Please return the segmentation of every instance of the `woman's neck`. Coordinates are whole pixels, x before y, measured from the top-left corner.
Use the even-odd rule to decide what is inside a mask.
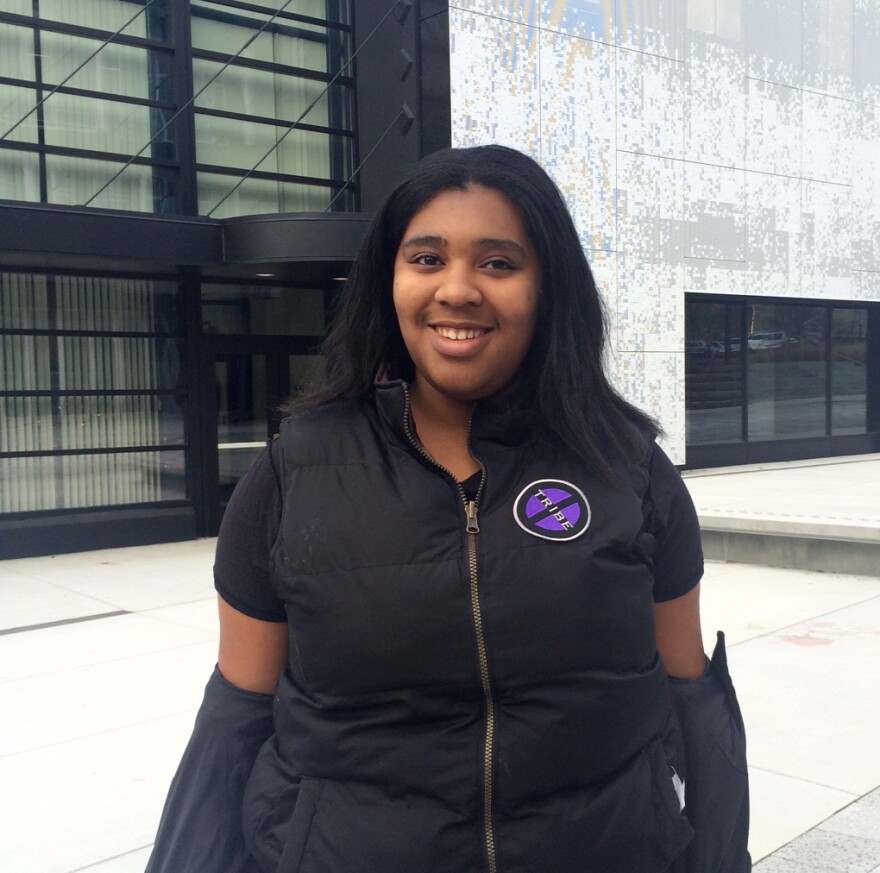
[[[436,462],[447,469],[460,481],[469,477],[481,468],[472,456],[468,444],[468,432],[473,403],[468,401],[459,401],[440,394],[429,387],[424,387],[418,381],[409,388],[411,414],[420,442]]]
[[[458,400],[443,394],[417,378],[408,388],[411,411],[419,420],[431,426],[452,432],[460,430],[465,438],[467,431],[474,402]]]

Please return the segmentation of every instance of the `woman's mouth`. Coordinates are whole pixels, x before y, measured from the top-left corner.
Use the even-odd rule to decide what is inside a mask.
[[[455,327],[440,325],[433,325],[432,328],[438,335],[446,339],[458,341],[474,339],[482,336],[488,333],[490,329],[485,327]]]

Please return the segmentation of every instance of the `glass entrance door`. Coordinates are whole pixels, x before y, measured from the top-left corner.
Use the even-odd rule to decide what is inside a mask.
[[[198,440],[203,461],[198,470],[201,517],[199,527],[208,535],[217,534],[224,509],[236,485],[271,438],[279,432],[282,405],[289,396],[306,388],[318,372],[321,359],[315,354],[326,331],[327,310],[335,290],[329,282],[308,287],[213,283],[205,283],[201,286],[201,306],[203,353],[200,357],[200,421],[192,439]]]
[[[250,343],[251,348],[223,349],[222,345],[213,353],[213,370],[216,416],[216,475],[214,492],[218,511],[211,527],[215,533],[224,510],[237,483],[266,445],[279,432],[283,404],[288,397],[307,388],[320,371],[321,358],[302,349],[298,341],[285,346],[257,342]]]
[[[215,356],[214,369],[217,403],[217,438],[219,495],[221,506],[225,506],[236,484],[265,445],[268,438],[276,431],[275,410],[285,391],[278,384],[275,356],[264,354],[227,354]]]

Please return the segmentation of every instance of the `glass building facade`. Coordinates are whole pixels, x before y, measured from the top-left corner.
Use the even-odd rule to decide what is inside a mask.
[[[420,18],[399,14],[383,0],[280,0],[1,0],[0,5],[0,558],[215,534],[233,485],[279,426],[281,401],[307,386],[322,367],[317,352],[334,299],[378,196],[423,150],[424,128],[413,112],[422,106],[418,73],[402,76],[388,58],[415,58],[425,41]]]
[[[772,3],[743,0],[710,15],[706,3],[675,0],[661,16],[643,15],[626,3],[505,3],[489,16],[478,4],[382,0],[0,0],[0,558],[215,534],[234,483],[279,424],[279,403],[320,372],[319,343],[371,212],[418,157],[443,146],[503,142],[538,157],[567,198],[612,319],[611,376],[626,397],[661,418],[674,462],[696,467],[880,451],[880,175],[877,170],[880,37],[871,4]]]
[[[356,188],[344,185],[351,175],[354,137],[353,76],[349,74],[352,34],[347,0],[298,0],[294,2],[175,2],[171,0],[7,0],[0,10],[2,48],[0,60],[0,198],[170,214],[232,215],[356,208]]]
[[[186,500],[184,394],[181,389],[182,331],[177,283],[161,280],[115,279],[86,276],[2,273],[0,277],[0,333],[4,353],[0,357],[0,480],[15,486],[0,488],[0,513],[15,513]]]
[[[689,298],[686,307],[685,375],[688,464],[759,461],[872,451],[880,424],[880,362],[877,351],[880,340],[880,307],[875,303],[780,300],[707,296]]]

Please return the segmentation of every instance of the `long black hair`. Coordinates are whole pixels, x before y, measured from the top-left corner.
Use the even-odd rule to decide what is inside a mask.
[[[315,391],[288,405],[288,411],[304,411],[331,402],[362,397],[370,392],[378,374],[412,382],[415,371],[400,331],[392,297],[394,262],[399,245],[413,216],[440,192],[478,185],[501,192],[516,209],[537,255],[541,273],[541,301],[534,336],[509,401],[530,418],[533,426],[571,448],[596,470],[607,470],[608,451],[633,449],[636,441],[633,425],[656,435],[659,429],[651,418],[624,400],[611,386],[602,367],[608,328],[604,308],[570,215],[557,186],[536,162],[518,151],[498,145],[436,151],[415,165],[375,214],[341,295],[332,327],[321,348],[325,359],[325,379]]]

